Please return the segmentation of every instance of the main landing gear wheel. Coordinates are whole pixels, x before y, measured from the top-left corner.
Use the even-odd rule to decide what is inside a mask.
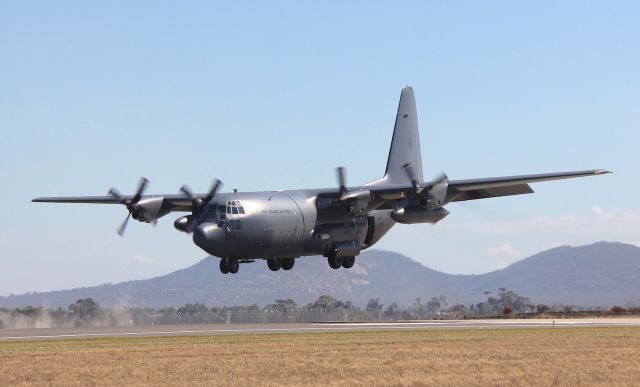
[[[271,259],[267,259],[267,264],[270,270],[273,271],[277,271],[282,267],[282,263],[279,259],[275,258],[269,258]]]
[[[233,274],[237,273],[239,269],[239,263],[237,259],[222,258],[220,262],[220,271],[224,274],[232,273]]]
[[[328,259],[329,266],[333,269],[339,269],[342,265],[343,259],[342,257],[330,256],[326,259]]]
[[[286,259],[282,259],[282,261],[281,266],[283,270],[291,270],[293,267],[295,263],[295,258],[284,258]]]
[[[232,259],[228,264],[229,268],[229,272],[233,274],[237,273],[239,269],[239,263],[237,259]]]
[[[220,269],[221,273],[226,274],[227,274],[230,272],[226,259],[224,259],[224,258],[220,260]]]
[[[347,269],[352,268],[355,262],[355,257],[353,256],[351,257],[343,257],[342,260],[342,267],[347,268]]]

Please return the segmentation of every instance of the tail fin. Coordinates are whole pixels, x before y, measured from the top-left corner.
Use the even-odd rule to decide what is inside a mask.
[[[406,164],[410,164],[418,181],[423,183],[423,176],[419,135],[415,98],[413,90],[409,85],[402,89],[399,103],[392,140],[389,153],[385,174],[383,178],[371,183],[374,184],[395,184],[408,182],[407,172],[402,169]]]

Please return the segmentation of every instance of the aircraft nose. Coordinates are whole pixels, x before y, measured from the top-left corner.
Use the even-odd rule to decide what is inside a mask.
[[[206,250],[206,247],[216,240],[220,239],[223,235],[222,231],[216,224],[210,223],[205,223],[198,226],[194,231],[193,236],[193,240],[196,245]]]

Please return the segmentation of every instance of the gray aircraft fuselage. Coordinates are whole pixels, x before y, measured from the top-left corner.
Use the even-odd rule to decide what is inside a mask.
[[[338,255],[357,255],[360,251],[375,244],[395,223],[390,214],[392,210],[374,210],[364,215],[351,216],[338,207],[331,209],[332,203],[328,202],[326,210],[318,212],[318,204],[322,205],[322,200],[318,201],[318,193],[330,190],[292,190],[290,191],[256,192],[225,194],[219,194],[203,211],[193,235],[194,243],[210,254],[222,258],[252,259],[259,258],[283,258],[316,255],[323,255],[336,245]],[[181,225],[188,220],[184,217],[176,220],[176,228],[181,229]],[[241,207],[243,214],[238,213]]]

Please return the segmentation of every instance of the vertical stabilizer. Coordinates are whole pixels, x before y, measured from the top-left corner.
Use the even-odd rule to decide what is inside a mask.
[[[371,183],[374,184],[392,184],[407,183],[409,179],[406,172],[402,169],[406,164],[410,164],[418,181],[423,183],[423,176],[419,135],[415,98],[413,90],[409,85],[402,89],[399,103],[392,140],[389,153],[385,174],[383,178]]]

